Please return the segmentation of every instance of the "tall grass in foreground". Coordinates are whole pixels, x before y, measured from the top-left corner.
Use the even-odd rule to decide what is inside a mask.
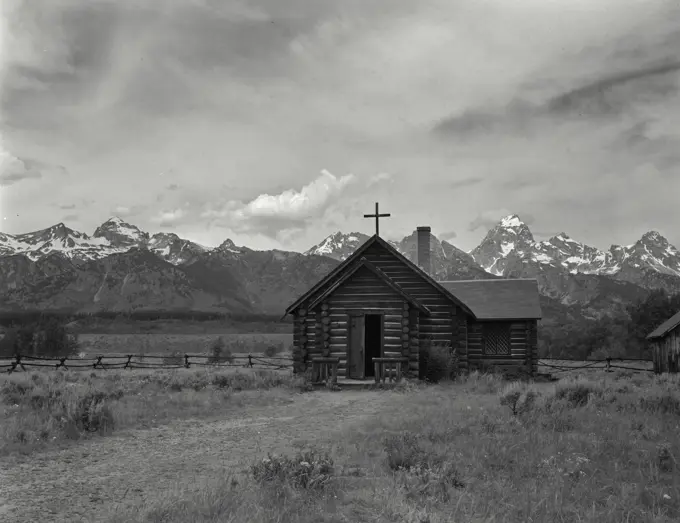
[[[29,451],[65,440],[76,440],[93,434],[106,435],[123,428],[142,428],[173,419],[207,415],[218,415],[245,402],[255,402],[256,398],[241,391],[260,391],[295,386],[298,380],[292,377],[291,373],[261,370],[224,370],[180,369],[169,371],[155,370],[151,372],[116,370],[86,372],[80,371],[56,371],[17,373],[10,375],[0,375],[0,455],[16,451]]]
[[[315,450],[318,441],[308,441],[309,448],[296,456],[262,456],[241,476],[230,476],[219,484],[205,485],[200,494],[172,493],[162,499],[147,500],[143,507],[114,514],[111,521],[120,522],[326,522],[528,522],[668,522],[680,520],[680,478],[677,460],[680,455],[680,379],[676,377],[631,377],[621,374],[591,379],[577,377],[552,384],[507,383],[494,376],[475,373],[457,382],[392,393],[393,403],[377,417],[337,432],[332,441]]]

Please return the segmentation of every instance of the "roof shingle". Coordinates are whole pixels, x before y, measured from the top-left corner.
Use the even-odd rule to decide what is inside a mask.
[[[484,280],[446,281],[439,283],[470,308],[478,319],[483,320],[541,319],[542,314],[537,282],[535,279],[492,279]]]
[[[661,338],[671,331],[675,329],[680,323],[680,311],[674,315],[660,325],[649,334],[646,337],[648,340]]]

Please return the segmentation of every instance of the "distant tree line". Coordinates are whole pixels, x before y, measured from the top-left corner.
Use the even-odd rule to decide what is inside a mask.
[[[60,357],[70,356],[78,353],[78,334],[69,333],[63,322],[54,317],[42,317],[35,321],[25,323],[10,328],[0,340],[0,357],[7,358],[17,354],[33,356]]]
[[[0,325],[7,327],[16,325],[31,324],[44,321],[49,318],[54,318],[64,323],[86,319],[97,319],[127,321],[151,321],[168,320],[191,321],[227,321],[233,323],[287,323],[293,321],[288,318],[281,320],[281,315],[237,313],[233,314],[214,312],[190,311],[167,311],[136,310],[123,312],[113,311],[102,311],[91,313],[78,313],[62,311],[24,311],[0,312]]]
[[[636,358],[651,359],[650,349],[645,337],[659,325],[680,310],[680,294],[670,295],[662,290],[652,292],[644,299],[630,305],[623,312],[584,322],[545,326],[539,327],[539,357],[546,358],[584,359],[625,358]]]

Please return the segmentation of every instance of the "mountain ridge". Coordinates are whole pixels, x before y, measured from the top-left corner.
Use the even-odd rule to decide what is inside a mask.
[[[162,307],[276,313],[344,260],[371,236],[358,232],[335,232],[304,252],[277,250],[254,250],[227,239],[215,248],[208,248],[172,233],[160,232],[152,234],[114,216],[102,224],[90,235],[68,228],[63,222],[38,231],[16,235],[0,234],[0,292],[6,292],[12,308],[61,307],[86,310]],[[607,252],[581,243],[563,232],[538,242],[525,222],[515,213],[501,218],[487,233],[478,246],[466,252],[432,234],[431,239],[432,274],[440,280],[528,277],[537,279],[540,291],[550,310],[566,309],[585,317],[593,317],[623,308],[653,289],[662,288],[670,292],[680,292],[680,252],[657,231],[650,231],[628,246],[612,245]],[[402,239],[389,242],[412,261],[416,261],[416,230]],[[153,298],[153,291],[163,297]]]

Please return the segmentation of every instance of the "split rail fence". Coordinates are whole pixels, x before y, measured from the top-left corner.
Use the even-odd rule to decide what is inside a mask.
[[[544,358],[538,360],[537,366],[552,369],[550,373],[556,373],[580,370],[600,370],[611,371],[615,369],[620,369],[638,372],[654,372],[655,368],[651,367],[646,368],[641,366],[643,362],[651,364],[653,360],[637,358],[608,358],[595,360],[557,359],[548,359]],[[617,364],[617,362],[635,362],[630,366]],[[567,364],[559,362],[571,362]],[[576,363],[582,363],[582,365],[576,365]],[[545,363],[549,361],[553,363]]]
[[[0,372],[6,372],[10,373],[20,370],[26,371],[30,368],[46,368],[76,370],[137,369],[175,369],[195,367],[235,367],[257,369],[280,370],[293,369],[293,358],[284,356],[278,357],[272,357],[251,354],[214,360],[214,356],[206,355],[193,355],[187,354],[175,356],[147,355],[124,355],[98,356],[93,358],[63,357],[58,358],[23,355],[18,354],[11,358],[0,360]]]
[[[16,355],[11,358],[0,359],[0,372],[10,373],[21,370],[25,371],[34,368],[45,368],[74,370],[139,369],[175,369],[195,367],[235,367],[255,369],[284,370],[293,368],[293,358],[289,356],[271,357],[253,354],[234,356],[215,361],[212,356],[184,354],[180,356],[142,355],[122,355],[100,356],[91,358],[65,357],[58,358],[23,355]],[[602,370],[609,371],[617,369],[639,372],[654,372],[653,367],[646,368],[641,365],[645,362],[651,364],[651,360],[627,358],[610,358],[594,360],[545,359],[538,360],[538,368],[542,367],[554,374],[582,370]],[[627,362],[634,362],[629,365],[620,365]]]

